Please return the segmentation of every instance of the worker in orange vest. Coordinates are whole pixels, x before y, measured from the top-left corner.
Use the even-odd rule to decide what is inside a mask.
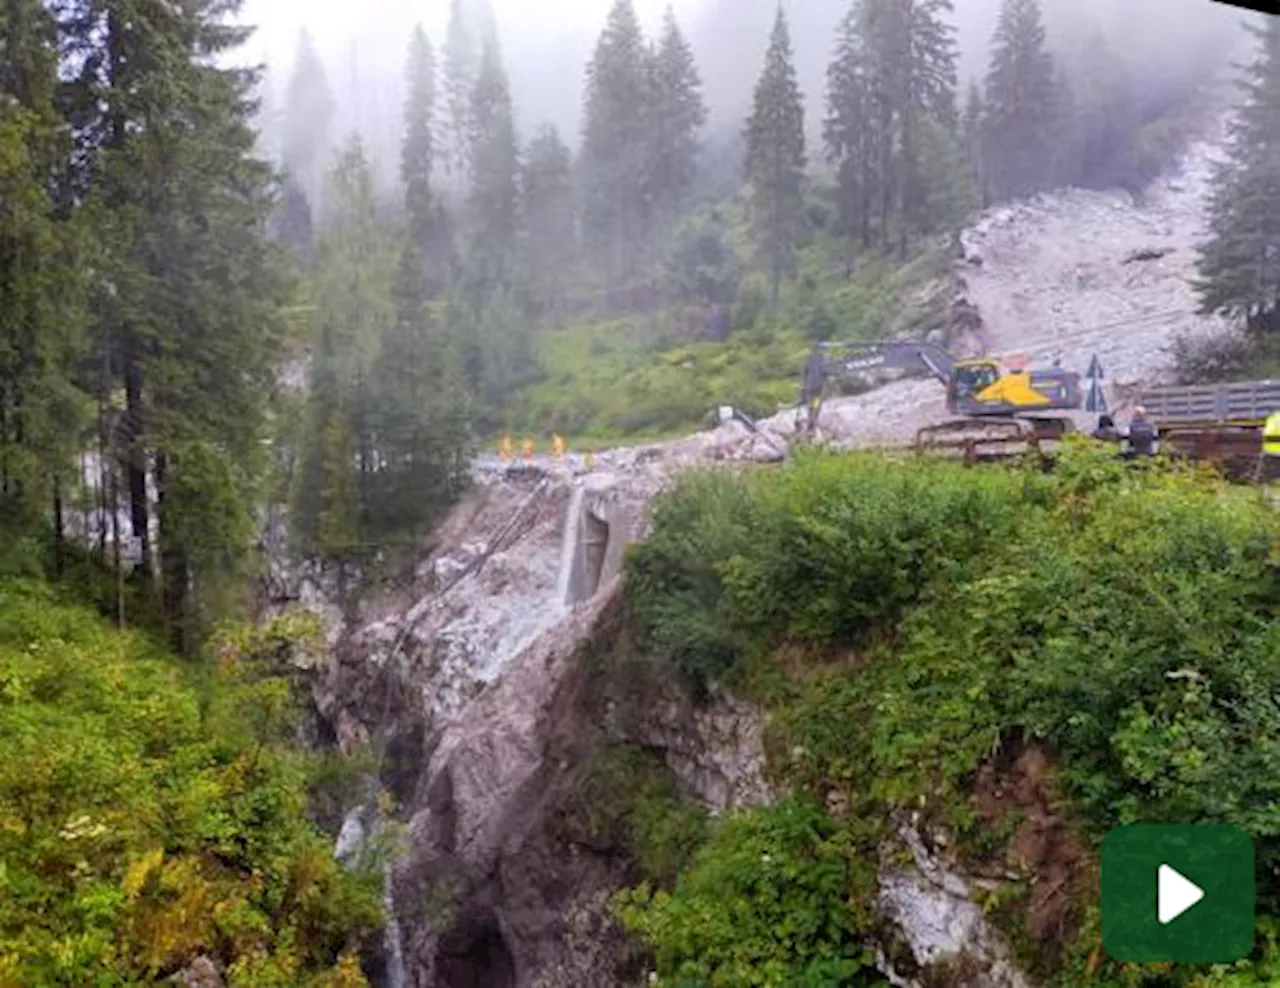
[[[565,453],[565,440],[559,435],[553,433],[552,439],[553,455],[558,459],[562,458]]]
[[[510,435],[504,434],[500,438],[498,454],[501,460],[505,463],[509,463],[513,457],[512,441]]]
[[[532,437],[527,436],[522,445],[522,454],[527,463],[532,463],[534,457],[535,447]]]

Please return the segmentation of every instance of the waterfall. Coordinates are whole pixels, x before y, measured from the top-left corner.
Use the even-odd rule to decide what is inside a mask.
[[[404,988],[406,982],[401,931],[394,900],[392,879],[393,871],[391,861],[384,865],[383,899],[386,916],[386,925],[384,931],[384,947],[386,955],[386,979],[384,988]]]
[[[390,860],[383,865],[383,887],[382,900],[386,915],[383,939],[385,956],[384,979],[378,988],[404,988],[406,980],[401,929],[396,910],[393,892],[393,864]],[[334,851],[335,858],[348,867],[356,865],[364,853],[375,845],[381,829],[381,821],[375,816],[367,830],[364,823],[366,807],[362,804],[351,810],[344,820]]]
[[[570,502],[567,511],[558,573],[556,597],[561,606],[568,607],[571,603],[570,597],[574,572],[578,559],[584,496],[583,486],[575,485],[572,490]]]

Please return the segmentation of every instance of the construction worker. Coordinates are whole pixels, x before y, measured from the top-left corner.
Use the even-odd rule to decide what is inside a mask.
[[[1134,409],[1133,415],[1129,423],[1128,438],[1129,447],[1127,453],[1131,456],[1153,456],[1156,437],[1156,428],[1146,419],[1146,411],[1144,407],[1139,406]]]
[[[552,440],[553,454],[556,459],[562,459],[565,453],[565,440],[559,435],[553,433]]]
[[[1270,483],[1272,475],[1280,466],[1280,409],[1271,413],[1264,422],[1262,441],[1262,455],[1259,461],[1261,477],[1268,499],[1274,502],[1276,498]]]
[[[1263,432],[1263,450],[1264,456],[1270,458],[1275,457],[1280,459],[1280,409],[1271,413],[1265,421]]]
[[[510,462],[513,457],[512,441],[510,435],[504,434],[500,437],[499,448],[499,457],[504,464]]]
[[[532,437],[527,436],[522,444],[522,454],[527,464],[532,464],[535,451],[535,445]]]
[[[1118,442],[1121,438],[1120,432],[1115,425],[1113,418],[1108,414],[1102,414],[1099,418],[1098,425],[1092,434],[1093,438],[1106,442]]]

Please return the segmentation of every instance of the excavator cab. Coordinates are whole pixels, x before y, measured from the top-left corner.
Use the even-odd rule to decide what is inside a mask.
[[[958,405],[968,399],[973,400],[1001,378],[998,365],[994,360],[976,359],[958,362],[955,367],[947,386],[947,410],[956,414]]]

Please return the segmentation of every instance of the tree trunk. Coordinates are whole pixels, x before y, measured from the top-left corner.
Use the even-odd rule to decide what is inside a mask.
[[[53,542],[53,569],[55,578],[61,578],[64,572],[64,507],[61,478],[59,474],[55,474],[53,481],[53,519],[54,523]]]
[[[139,578],[144,587],[153,590],[154,580],[149,523],[150,517],[147,486],[147,454],[144,440],[142,394],[142,375],[132,353],[126,353],[124,374],[126,395],[125,435],[126,443],[126,454],[125,458],[130,505],[131,531],[140,548]]]
[[[156,451],[155,480],[157,491],[157,511],[160,528],[159,536],[162,577],[163,613],[167,637],[178,654],[190,657],[192,644],[188,626],[189,568],[185,550],[172,533],[173,504],[166,491],[169,463],[165,451]]]

